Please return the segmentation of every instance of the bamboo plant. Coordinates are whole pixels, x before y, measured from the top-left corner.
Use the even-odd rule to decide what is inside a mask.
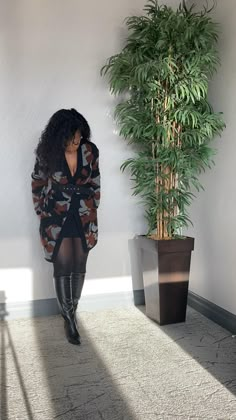
[[[217,44],[219,28],[209,15],[209,10],[205,9],[199,13],[195,12],[193,7],[187,8],[183,1],[176,11],[153,0],[149,0],[145,7],[143,15],[129,17],[126,21],[128,32],[126,43],[121,52],[109,58],[100,73],[108,76],[111,93],[119,96],[120,101],[115,110],[115,115],[120,131],[120,135],[135,147],[136,155],[126,160],[121,166],[122,171],[129,168],[134,185],[132,194],[140,196],[145,208],[148,225],[148,236],[157,239],[174,239],[182,236],[182,229],[191,223],[187,209],[195,196],[193,190],[204,189],[198,178],[202,171],[212,166],[214,153],[211,142],[214,137],[220,134],[224,127],[221,113],[215,113],[207,98],[209,81],[216,70],[219,63]]]

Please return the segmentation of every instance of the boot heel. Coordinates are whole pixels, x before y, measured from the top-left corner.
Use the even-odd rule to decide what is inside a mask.
[[[71,342],[69,343],[79,345],[81,344],[79,332],[77,330],[77,334],[72,332],[71,333],[71,328],[69,324],[68,325],[66,320],[64,320],[64,326],[65,334],[67,338],[68,342]]]

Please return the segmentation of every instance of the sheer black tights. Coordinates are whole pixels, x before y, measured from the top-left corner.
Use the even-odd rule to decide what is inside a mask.
[[[81,272],[86,273],[86,265],[88,256],[88,252],[85,252],[83,248],[82,243],[80,238],[63,238],[56,258],[53,264],[54,268],[54,276],[62,276],[69,275],[73,272]]]

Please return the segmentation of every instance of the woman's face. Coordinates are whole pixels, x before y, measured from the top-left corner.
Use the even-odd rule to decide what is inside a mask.
[[[81,134],[79,130],[77,130],[72,140],[68,142],[65,148],[65,151],[68,152],[74,152],[78,150],[80,144],[81,138]]]

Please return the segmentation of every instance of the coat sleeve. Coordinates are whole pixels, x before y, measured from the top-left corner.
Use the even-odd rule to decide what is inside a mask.
[[[40,166],[40,163],[38,158],[36,158],[34,169],[31,175],[32,180],[31,183],[32,192],[32,196],[34,207],[36,214],[40,217],[43,211],[44,204],[45,198],[45,190],[47,186],[48,182],[48,177],[44,175],[44,174]]]
[[[90,184],[94,191],[94,198],[95,206],[97,209],[100,203],[100,190],[101,184],[100,186],[101,179],[99,165],[99,151],[97,147],[96,147],[92,164],[92,171],[91,175]]]

